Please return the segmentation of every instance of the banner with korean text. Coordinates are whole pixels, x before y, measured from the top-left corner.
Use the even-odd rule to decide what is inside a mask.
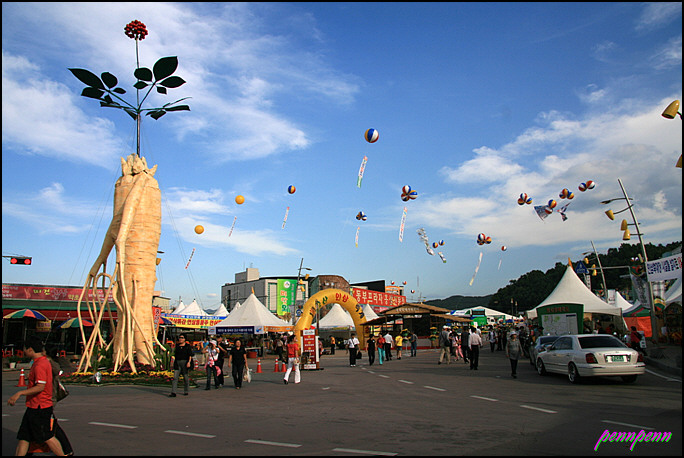
[[[680,252],[679,254],[652,261],[646,261],[646,268],[648,281],[652,282],[671,279],[682,278],[682,255]]]

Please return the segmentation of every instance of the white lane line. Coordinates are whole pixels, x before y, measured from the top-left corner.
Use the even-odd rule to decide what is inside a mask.
[[[285,443],[268,441],[256,440],[249,439],[244,441],[244,442],[263,445],[268,445],[284,447],[293,448],[297,448],[302,446],[301,444],[297,444]]]
[[[375,372],[374,371],[370,371],[369,369],[368,373],[371,374],[375,374]]]
[[[398,380],[399,382],[407,384],[413,384],[415,383],[410,381],[404,380],[400,380],[402,379]]]
[[[361,450],[342,448],[336,448],[331,451],[338,452],[342,452],[353,453],[373,455],[392,456],[396,456],[397,454],[398,453],[389,452],[373,451],[365,450]]]
[[[137,427],[138,426],[125,425],[108,423],[98,422],[89,422],[88,424],[96,425],[101,426],[106,426],[119,428],[128,429],[136,429]]]
[[[429,386],[422,386],[425,388],[437,391],[445,392],[447,390],[445,389]]]
[[[682,380],[664,376],[650,370],[646,369],[645,371],[653,375],[655,375],[664,379],[667,381],[683,382],[682,381]]]
[[[520,405],[520,407],[524,408],[538,411],[546,413],[553,414],[557,413],[557,411],[549,410],[531,406],[525,405]]]
[[[496,399],[485,397],[473,395],[472,395],[469,397],[480,399],[494,402],[498,402],[498,400]]]
[[[322,387],[322,390],[328,390],[331,388],[329,387]]]
[[[655,428],[652,428],[644,426],[630,424],[626,423],[618,422],[607,420],[602,420],[603,423],[606,423],[618,425],[630,427],[647,430],[652,430]]]
[[[391,378],[389,376],[385,375],[379,375],[379,377],[386,378]]]
[[[163,431],[166,433],[198,437],[205,438],[214,438],[217,436],[213,435],[203,434],[198,433],[194,433],[182,431],[172,430]]]

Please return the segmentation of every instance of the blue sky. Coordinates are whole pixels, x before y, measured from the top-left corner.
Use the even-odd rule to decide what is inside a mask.
[[[633,201],[645,240],[655,244],[682,240],[682,171],[674,165],[681,153],[682,121],[659,115],[672,100],[682,98],[682,3],[208,3],[2,3],[2,255],[33,255],[31,268],[2,266],[2,283],[82,284],[100,249],[112,213],[113,185],[120,174],[120,159],[135,151],[135,122],[121,111],[101,108],[97,101],[79,96],[83,86],[67,68],[114,73],[129,97],[134,96],[135,43],[122,30],[134,18],[146,24],[149,34],[140,44],[140,65],[150,67],[161,57],[178,56],[183,86],[152,98],[148,108],[186,97],[192,111],[170,113],[156,121],[145,116],[142,126],[142,153],[150,166],[157,163],[163,213],[157,288],[174,301],[196,299],[206,310],[218,308],[221,286],[247,267],[257,267],[262,276],[296,276],[302,258],[313,275],[337,274],[352,282],[379,280],[405,282],[409,300],[490,294],[532,269],[547,270],[560,261],[577,260],[595,244],[599,253],[622,244],[619,220],[610,222],[600,201],[621,196],[619,177]],[[515,200],[525,191],[538,206],[557,196],[564,187],[576,193],[563,222],[558,212],[541,221],[529,205],[519,206]],[[423,227],[431,242],[442,240],[446,263],[428,254],[415,230]],[[399,198],[404,184],[418,191],[418,198],[406,203]],[[362,136],[369,127],[379,130],[379,141],[370,145]],[[361,189],[355,185],[363,156],[368,158]],[[408,210],[402,243],[398,240],[403,207]],[[478,232],[493,237],[491,245],[476,245]],[[576,187],[589,179],[597,186],[582,193]],[[469,285],[482,251],[482,263],[473,284]],[[367,214],[367,222],[354,219],[359,210]],[[201,236],[193,231],[198,223],[206,228]],[[238,193],[246,198],[241,206],[234,202]]]

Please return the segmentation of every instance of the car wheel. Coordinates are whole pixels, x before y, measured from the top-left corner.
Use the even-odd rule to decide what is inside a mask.
[[[538,358],[536,363],[536,367],[538,374],[543,376],[544,375],[546,374],[546,370],[543,361],[540,359],[542,358]]]
[[[568,377],[570,382],[574,384],[578,384],[580,380],[580,376],[576,367],[574,363],[570,363],[568,367]]]
[[[625,376],[621,376],[622,380],[626,383],[632,383],[636,381],[637,377],[637,375],[629,375]]]

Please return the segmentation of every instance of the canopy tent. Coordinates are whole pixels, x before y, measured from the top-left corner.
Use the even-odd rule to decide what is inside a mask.
[[[217,311],[215,311],[212,315],[212,316],[217,317],[225,317],[229,315],[229,313],[226,308],[223,304],[221,304]]]
[[[622,314],[622,309],[610,305],[600,299],[589,290],[576,274],[571,266],[568,266],[565,273],[556,287],[546,299],[533,309],[527,311],[526,313],[529,318],[537,318],[537,310],[542,307],[553,305],[582,304],[584,313],[594,313],[619,316]]]
[[[256,296],[252,293],[239,308],[235,308],[226,318],[208,329],[210,334],[264,334],[267,332],[283,332],[292,330],[293,325],[278,318],[261,303]]]
[[[187,308],[186,307],[186,305],[181,300],[179,304],[171,313],[172,314],[178,315],[182,314],[183,309]]]
[[[474,310],[479,311],[484,311],[485,316],[488,318],[492,318],[496,320],[501,319],[505,321],[515,319],[516,317],[505,313],[482,306],[478,306],[464,309],[454,310],[448,314],[463,317],[470,317],[474,316],[473,313]]]
[[[682,277],[676,279],[675,283],[671,285],[668,289],[665,294],[665,301],[666,305],[670,305],[672,303],[678,302],[680,305],[682,302]]]
[[[339,305],[341,304],[335,303],[325,316],[320,319],[320,324],[319,331],[346,331],[355,329],[355,324],[350,314]],[[318,324],[317,322],[314,326]]]
[[[615,293],[615,306],[623,311],[623,313],[633,307],[633,304],[629,302],[616,290]]]
[[[200,307],[196,301],[197,300],[193,300],[193,302],[183,309],[181,313],[179,314],[186,316],[207,316],[208,314],[201,308]]]
[[[369,304],[364,304],[362,309],[367,322],[375,319],[379,317],[378,316]]]

